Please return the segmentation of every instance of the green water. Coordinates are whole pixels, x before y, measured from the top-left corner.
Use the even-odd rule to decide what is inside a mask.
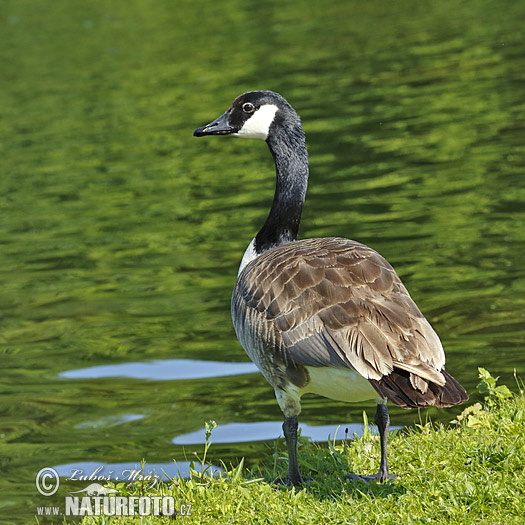
[[[273,161],[263,142],[220,138],[193,139],[192,130],[224,112],[236,95],[253,88],[280,91],[302,115],[311,159],[311,180],[300,236],[345,236],[370,244],[392,263],[444,342],[448,369],[472,392],[480,365],[512,386],[514,367],[524,378],[525,128],[525,3],[512,1],[297,2],[125,0],[103,2],[7,0],[0,4],[0,347],[2,369],[0,405],[0,521],[32,523],[36,505],[62,504],[65,488],[53,499],[37,494],[34,475],[43,467],[86,462],[109,464],[141,461],[162,464],[187,458],[203,447],[174,445],[172,439],[201,429],[212,418],[220,423],[279,421],[281,415],[270,388],[260,375],[170,380],[124,377],[73,378],[58,374],[94,366],[171,359],[247,361],[230,325],[229,300],[242,253],[264,219],[273,195]],[[361,421],[362,408],[312,397],[305,399],[302,420],[312,426]],[[235,444],[214,444],[210,460],[258,462],[269,441]],[[391,409],[394,425],[417,421],[417,413]],[[450,420],[454,410],[429,412],[434,420]]]

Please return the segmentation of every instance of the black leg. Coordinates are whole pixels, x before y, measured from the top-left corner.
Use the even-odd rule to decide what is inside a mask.
[[[353,474],[348,475],[347,477],[352,480],[359,479],[366,481],[376,481],[383,482],[389,479],[394,479],[397,475],[390,474],[388,469],[387,446],[387,441],[389,425],[390,421],[386,404],[381,403],[377,405],[374,421],[378,428],[380,441],[381,453],[380,468],[377,474],[369,476],[361,476]]]
[[[376,478],[380,483],[396,476],[389,474],[387,452],[387,440],[390,420],[386,404],[380,403],[377,407],[374,421],[378,428],[380,440],[381,454],[380,468]]]
[[[297,446],[297,441],[298,419],[296,415],[292,417],[285,417],[283,425],[283,430],[287,445],[289,466],[289,475],[288,482],[294,485],[298,485],[304,483],[300,473],[298,465]]]

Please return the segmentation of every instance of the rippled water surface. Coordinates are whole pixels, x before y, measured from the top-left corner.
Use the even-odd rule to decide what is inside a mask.
[[[35,474],[45,466],[135,465],[144,459],[151,465],[166,466],[175,458],[185,469],[193,451],[202,451],[203,422],[216,419],[218,439],[210,451],[209,461],[258,463],[278,435],[281,416],[272,391],[260,374],[254,373],[234,335],[229,314],[230,295],[243,251],[263,221],[273,195],[274,167],[264,142],[225,138],[193,139],[192,130],[222,113],[238,93],[257,88],[279,90],[301,114],[307,136],[312,176],[300,236],[346,236],[371,245],[395,266],[411,293],[444,341],[448,368],[472,393],[478,366],[484,366],[512,387],[514,367],[524,376],[525,131],[525,86],[524,3],[511,1],[373,2],[178,1],[146,0],[102,2],[6,0],[0,6],[0,348],[2,369],[0,407],[0,514],[5,521],[30,522],[36,506],[50,503],[35,491]],[[306,396],[301,422],[329,433],[340,424],[360,425],[363,409],[372,410],[373,403],[355,406]],[[448,422],[455,410],[417,413],[391,409],[392,424],[405,425],[426,417]],[[266,441],[244,439],[259,429]]]

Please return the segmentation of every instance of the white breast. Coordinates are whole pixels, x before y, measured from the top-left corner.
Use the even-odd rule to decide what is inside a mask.
[[[239,275],[247,264],[258,256],[258,255],[255,250],[255,239],[254,237],[249,245],[246,250],[241,261],[240,266],[238,271],[238,275]]]

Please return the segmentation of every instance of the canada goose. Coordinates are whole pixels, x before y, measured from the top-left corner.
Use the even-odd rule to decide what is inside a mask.
[[[469,399],[465,389],[444,369],[445,355],[439,338],[417,307],[391,265],[374,250],[355,241],[342,238],[320,238],[296,240],[308,181],[308,158],[304,134],[298,114],[281,95],[270,91],[255,91],[241,94],[224,114],[209,124],[195,130],[194,136],[231,135],[265,140],[274,158],[276,169],[276,188],[271,210],[262,228],[251,242],[242,258],[231,304],[233,324],[240,343],[274,389],[278,403],[284,415],[283,431],[286,439],[289,462],[289,483],[296,485],[303,482],[298,466],[297,451],[298,416],[301,410],[300,397],[306,393],[315,393],[332,399],[353,402],[376,399],[377,405],[375,419],[380,435],[381,454],[380,469],[375,476],[358,476],[367,480],[384,481],[394,476],[389,474],[387,458],[387,439],[389,420],[386,404],[387,399],[404,408],[433,406],[443,407],[455,405]]]

